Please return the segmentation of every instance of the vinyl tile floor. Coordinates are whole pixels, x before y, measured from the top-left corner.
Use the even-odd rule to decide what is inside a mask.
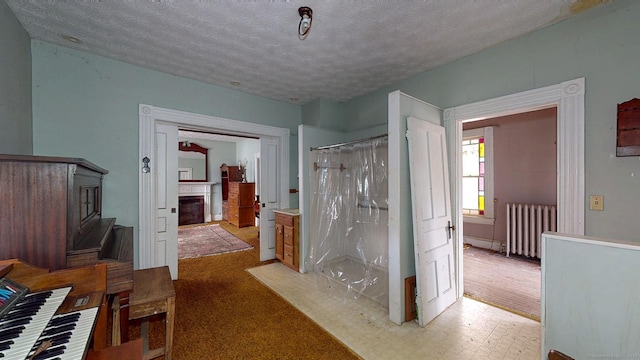
[[[339,296],[337,292],[317,287],[314,274],[299,274],[278,262],[246,270],[258,280],[281,296],[341,341],[364,359],[491,359],[540,359],[541,331],[540,323],[469,298],[462,298],[425,327],[420,327],[414,320],[398,326],[389,320],[387,309],[364,297]]]

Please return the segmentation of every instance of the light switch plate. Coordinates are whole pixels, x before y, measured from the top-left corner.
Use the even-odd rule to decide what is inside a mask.
[[[604,209],[604,196],[602,195],[590,195],[589,209],[592,210],[603,211]]]

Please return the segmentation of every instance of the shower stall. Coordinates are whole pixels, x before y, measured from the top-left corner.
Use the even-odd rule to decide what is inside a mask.
[[[388,277],[388,171],[387,167],[388,151],[387,135],[358,141],[310,149],[312,165],[310,169],[311,189],[310,226],[310,251],[309,260],[318,286],[345,298],[357,299],[362,294],[388,309],[389,282]]]

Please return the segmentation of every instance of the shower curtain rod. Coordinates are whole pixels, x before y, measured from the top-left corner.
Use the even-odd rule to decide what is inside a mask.
[[[330,145],[315,147],[311,147],[309,151],[326,149],[338,147],[355,144],[372,140],[380,138],[386,137],[389,135],[387,134],[383,134],[381,135],[375,136],[363,139],[357,140],[341,143]]]

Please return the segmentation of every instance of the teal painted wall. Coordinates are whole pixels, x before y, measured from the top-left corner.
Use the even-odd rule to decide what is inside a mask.
[[[344,118],[343,103],[341,103],[325,99],[317,99],[302,106],[302,124],[316,127],[341,131],[345,131],[347,128],[350,121]]]
[[[587,235],[640,242],[640,223],[636,220],[640,209],[640,159],[636,157],[615,157],[617,104],[640,96],[640,20],[640,1],[620,0],[596,8],[550,27],[502,44],[358,98],[344,104],[345,117],[350,119],[350,130],[364,128],[385,123],[387,115],[387,97],[389,92],[398,90],[443,108],[456,106],[555,84],[575,78],[586,77],[585,110],[585,161],[586,195],[595,194],[604,195],[605,211],[586,211],[585,222]]]
[[[103,217],[116,217],[119,224],[138,228],[138,177],[142,161],[138,157],[138,105],[142,103],[166,108],[279,127],[288,128],[294,133],[301,122],[301,111],[299,106],[255,96],[159,72],[35,40],[31,44],[33,68],[33,141],[34,154],[58,156],[81,157],[109,170],[104,182]],[[297,174],[297,162],[291,162],[292,173]]]
[[[137,225],[137,188],[140,163],[138,156],[138,103],[239,120],[291,128],[291,178],[297,181],[297,124],[306,123],[331,128],[338,127],[332,120],[337,113],[341,118],[347,133],[374,127],[383,128],[387,122],[387,97],[389,92],[399,90],[443,108],[455,106],[549,85],[584,76],[586,80],[586,194],[605,195],[605,212],[586,211],[586,234],[603,237],[633,240],[639,240],[640,224],[635,220],[640,208],[640,162],[637,157],[615,158],[616,104],[640,96],[640,72],[637,65],[640,58],[640,42],[636,41],[640,30],[640,4],[632,0],[620,0],[602,6],[548,28],[505,43],[342,104],[328,104],[321,101],[308,107],[279,102],[158,72],[38,41],[31,41],[33,108],[33,153],[40,155],[81,156],[111,171],[105,181],[105,216],[116,216],[123,225]],[[8,76],[14,69],[0,62],[0,76]],[[3,7],[2,24],[7,16],[5,3],[0,2]],[[29,129],[19,128],[17,134],[29,134]],[[0,123],[12,129],[17,129],[15,124]]]
[[[0,130],[0,153],[32,155],[32,139],[33,133],[32,129],[31,92],[31,60],[30,39],[4,0],[0,0]]]
[[[246,139],[236,143],[236,154],[237,160],[233,165],[237,165],[238,160],[242,161],[247,160],[246,175],[248,182],[255,182],[255,176],[256,172],[255,165],[255,154],[260,152],[260,141],[253,139]]]

